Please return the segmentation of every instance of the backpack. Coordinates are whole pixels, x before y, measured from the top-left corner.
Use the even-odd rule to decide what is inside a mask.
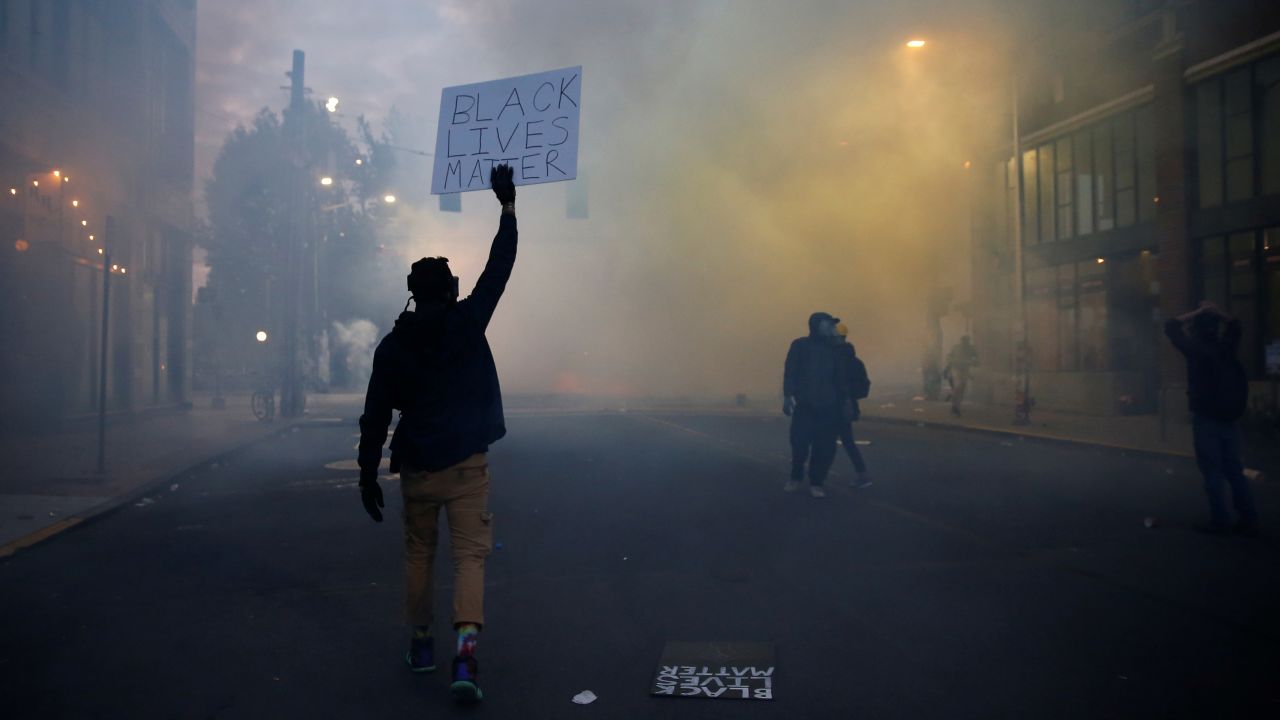
[[[852,375],[851,386],[849,389],[851,396],[856,400],[864,399],[868,397],[871,385],[865,365],[861,359],[855,356],[852,360]]]

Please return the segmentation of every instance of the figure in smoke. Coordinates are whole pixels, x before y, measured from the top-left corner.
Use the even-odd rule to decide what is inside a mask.
[[[850,484],[858,488],[864,488],[873,484],[861,452],[856,443],[852,424],[860,418],[859,400],[867,398],[871,385],[864,362],[857,357],[855,347],[847,340],[848,330],[846,324],[838,323],[835,329],[835,338],[841,374],[845,379],[844,385],[848,392],[842,407],[842,420],[839,439],[856,470],[856,479],[851,480]]]
[[[487,460],[488,447],[506,434],[498,375],[485,333],[513,269],[517,247],[515,188],[510,167],[498,164],[490,173],[490,184],[502,207],[499,226],[485,267],[470,297],[459,301],[458,283],[445,258],[425,258],[413,263],[407,283],[416,310],[403,312],[375,352],[361,426],[359,454],[361,500],[367,512],[377,523],[382,521],[383,496],[376,478],[393,409],[402,411],[391,444],[391,472],[399,472],[404,508],[406,619],[413,631],[406,662],[415,673],[434,670],[432,581],[440,510],[447,515],[453,558],[453,618],[457,644],[452,666],[452,692],[459,701],[480,700],[476,643],[484,622],[483,607],[485,561],[492,549],[492,516],[488,509],[490,478]]]
[[[784,414],[791,417],[790,439],[792,452],[792,465],[790,477],[783,487],[786,492],[795,492],[804,478],[807,462],[811,496],[818,498],[825,497],[824,483],[835,457],[835,443],[843,424],[842,409],[848,394],[835,339],[835,328],[839,320],[824,312],[817,312],[809,317],[809,335],[793,341],[786,357],[784,373]]]
[[[972,370],[979,365],[979,358],[969,336],[965,335],[958,344],[953,347],[948,355],[946,368],[944,374],[951,386],[950,402],[953,415],[961,416],[961,405],[964,399]]]
[[[1224,313],[1206,301],[1196,310],[1168,320],[1165,325],[1165,334],[1186,359],[1188,375],[1187,390],[1192,417],[1193,443],[1197,464],[1202,474],[1210,508],[1210,524],[1202,529],[1213,534],[1228,534],[1232,529],[1224,495],[1224,483],[1230,487],[1235,510],[1238,516],[1234,529],[1241,534],[1252,536],[1258,534],[1258,517],[1251,489],[1245,476],[1240,453],[1239,419],[1243,416],[1248,400],[1248,380],[1246,372],[1238,357],[1241,334],[1241,321]]]

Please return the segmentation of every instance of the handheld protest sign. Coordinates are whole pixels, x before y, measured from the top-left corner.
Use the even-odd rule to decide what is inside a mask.
[[[431,194],[456,193],[489,188],[489,172],[494,165],[505,163],[512,167],[516,186],[576,179],[582,74],[579,66],[529,75],[445,88],[442,92]]]

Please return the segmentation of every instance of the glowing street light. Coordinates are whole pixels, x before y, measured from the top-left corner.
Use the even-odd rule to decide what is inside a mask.
[[[127,270],[125,267],[121,267],[120,270],[121,274],[127,274]]]
[[[258,330],[255,336],[256,340],[260,343],[266,342],[268,338],[268,334],[263,330]]]
[[[359,166],[363,164],[363,159],[358,157],[355,161],[355,165]]]
[[[37,180],[33,180],[32,183],[33,183],[33,187],[38,187],[39,185],[39,181]]]
[[[92,234],[91,233],[88,237],[89,240],[91,241],[95,240],[95,236]]]
[[[78,207],[79,203],[78,199],[76,200],[72,200],[72,202],[71,203],[73,207]]]
[[[82,227],[87,227],[87,220],[81,220],[81,223]]]
[[[60,170],[55,169],[52,173],[55,178],[60,178],[61,174]]]
[[[331,113],[336,112],[340,101],[337,97],[330,96],[327,100],[325,106],[327,111]]]
[[[912,39],[907,42],[906,46],[910,48],[917,49],[925,47],[926,41],[922,39]]]
[[[330,186],[333,184],[333,180],[330,176],[325,176],[320,179],[320,184],[323,186]]]
[[[16,196],[17,194],[17,189],[13,187],[12,186],[9,190],[9,191],[11,195]]]
[[[383,197],[384,202],[389,203],[387,204],[392,204],[396,202],[396,196],[392,194],[388,194]]]

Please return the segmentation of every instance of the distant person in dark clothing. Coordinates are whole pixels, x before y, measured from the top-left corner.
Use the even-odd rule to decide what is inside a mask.
[[[1197,464],[1203,475],[1212,520],[1205,530],[1215,534],[1226,534],[1232,530],[1224,496],[1224,482],[1230,486],[1235,510],[1239,518],[1234,529],[1244,535],[1256,535],[1258,531],[1257,512],[1241,459],[1238,421],[1244,414],[1248,396],[1247,375],[1237,356],[1241,337],[1241,323],[1206,301],[1196,310],[1166,321],[1165,332],[1173,344],[1186,357],[1188,372],[1187,391],[1192,418],[1194,447]]]
[[[470,297],[458,300],[458,283],[445,258],[425,258],[413,263],[407,284],[416,310],[403,312],[376,350],[364,410],[359,448],[360,488],[364,508],[375,521],[382,522],[383,497],[377,476],[393,408],[402,411],[391,444],[391,471],[400,473],[405,532],[406,619],[413,631],[406,662],[415,673],[434,670],[432,579],[440,509],[447,514],[453,557],[453,615],[458,650],[452,664],[452,692],[458,700],[473,701],[482,697],[477,678],[476,643],[483,624],[484,564],[492,548],[492,515],[488,511],[489,482],[488,447],[506,434],[498,375],[485,333],[513,269],[517,247],[515,188],[510,167],[498,164],[490,173],[491,186],[502,206],[499,226],[485,267]]]
[[[965,334],[957,345],[952,348],[948,355],[946,368],[944,374],[951,384],[951,403],[953,416],[961,416],[961,405],[965,396],[972,369],[978,366],[979,362],[978,356],[969,336]]]
[[[856,445],[852,424],[860,418],[859,400],[864,399],[869,395],[870,382],[865,365],[856,355],[856,349],[847,339],[848,329],[842,322],[836,325],[836,344],[840,366],[840,371],[845,378],[845,386],[848,390],[848,395],[842,408],[842,421],[839,438],[856,471],[856,479],[851,480],[850,484],[858,488],[864,488],[871,485],[872,481],[860,449]]]
[[[784,492],[794,492],[805,477],[805,467],[807,461],[811,495],[816,498],[825,497],[824,483],[835,457],[835,443],[842,426],[842,407],[847,394],[840,371],[839,355],[834,337],[838,319],[819,311],[809,317],[809,336],[796,339],[791,345],[785,361],[784,380],[784,413],[792,418],[790,434],[792,453],[792,466],[790,478],[784,485]]]

